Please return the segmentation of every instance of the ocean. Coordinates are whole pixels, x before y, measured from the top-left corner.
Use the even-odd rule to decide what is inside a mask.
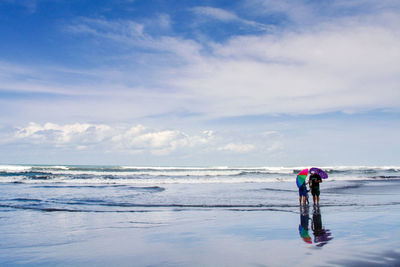
[[[108,266],[117,264],[124,266],[241,266],[333,265],[370,264],[387,265],[400,263],[400,232],[398,224],[400,217],[400,166],[321,166],[330,176],[321,183],[321,198],[319,206],[314,206],[310,197],[310,206],[300,207],[296,182],[296,174],[305,167],[159,167],[103,166],[0,165],[0,265],[11,266],[53,265],[64,266]]]

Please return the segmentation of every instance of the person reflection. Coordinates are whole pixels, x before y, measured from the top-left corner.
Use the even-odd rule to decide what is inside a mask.
[[[329,241],[333,239],[333,238],[329,229],[325,229],[322,225],[322,222],[320,208],[318,205],[313,207],[312,221],[311,226],[314,236],[314,242],[316,246],[321,247],[327,244]]]
[[[309,234],[308,232],[309,230],[309,210],[308,206],[300,206],[300,218],[299,233],[304,242],[311,244],[312,243],[312,239]]]

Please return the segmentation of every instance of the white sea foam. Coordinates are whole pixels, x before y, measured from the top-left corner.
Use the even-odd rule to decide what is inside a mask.
[[[391,170],[400,171],[400,166],[367,166],[363,165],[357,166],[348,166],[342,165],[344,166],[332,166],[318,167],[320,168],[327,171],[353,171],[372,170],[380,170],[384,171],[387,170]]]
[[[31,166],[17,165],[0,165],[0,172],[20,172],[29,171],[33,168]]]
[[[213,167],[132,167],[124,166],[120,168],[123,170],[133,170],[137,171],[140,170],[145,171],[143,170],[150,171],[152,170],[157,171],[177,171],[181,172],[185,171],[189,172],[204,171],[213,171],[218,172],[225,171],[231,171],[252,172],[273,173],[292,174],[294,170],[300,169],[301,167],[297,168],[281,167],[229,167],[225,166]]]
[[[138,178],[127,178],[109,179],[98,177],[94,177],[87,179],[76,178],[72,179],[70,177],[60,176],[49,179],[28,179],[24,176],[11,176],[7,177],[0,177],[0,183],[18,183],[34,184],[55,183],[78,184],[129,184],[127,185],[136,184],[143,184],[147,185],[162,184],[224,184],[232,183],[234,184],[241,183],[259,183],[282,182],[288,182],[294,179],[282,178],[271,178],[261,177],[257,178],[251,177],[204,177],[200,178],[194,177],[177,177],[173,178],[169,177],[162,178],[162,177],[144,179]]]
[[[71,168],[67,166],[40,166],[36,168],[51,169],[57,169],[64,170],[68,170]]]
[[[119,168],[123,169],[132,170],[201,170],[216,169],[220,170],[229,169],[236,169],[225,166],[207,167],[174,167],[170,166],[166,167],[156,166],[145,166],[147,167],[141,166],[122,166]],[[240,169],[242,168],[237,168]]]
[[[59,175],[79,175],[102,176],[113,176],[117,177],[119,176],[123,177],[132,176],[164,176],[173,177],[196,176],[232,176],[241,175],[242,171],[229,170],[225,171],[207,170],[201,171],[202,170],[184,171],[161,171],[149,170],[137,171],[133,172],[127,171],[122,172],[120,171],[96,171],[74,170],[52,170],[50,174]]]
[[[0,183],[11,183],[24,182],[26,179],[26,177],[22,175],[18,175],[20,176],[4,176],[0,177]],[[36,181],[32,180],[30,180],[34,182]],[[27,181],[29,181],[28,179]]]

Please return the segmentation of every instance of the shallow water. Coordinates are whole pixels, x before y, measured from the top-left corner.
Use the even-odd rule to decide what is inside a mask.
[[[13,266],[29,265],[100,266],[120,265],[126,266],[268,266],[309,265],[313,266],[364,265],[398,265],[400,261],[400,229],[398,224],[400,217],[400,182],[396,168],[330,170],[330,177],[321,184],[321,204],[318,208],[311,205],[306,208],[299,208],[295,173],[298,168],[283,168],[235,169],[235,174],[228,174],[234,170],[225,168],[198,169],[194,168],[131,168],[47,166],[6,166],[0,177],[0,265]]]

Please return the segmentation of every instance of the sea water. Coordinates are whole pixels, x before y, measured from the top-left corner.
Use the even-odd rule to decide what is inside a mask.
[[[323,265],[365,260],[365,256],[372,254],[365,247],[380,244],[379,255],[371,258],[368,262],[378,264],[396,262],[397,256],[382,262],[382,253],[398,253],[391,247],[400,244],[392,238],[400,237],[397,225],[400,214],[400,167],[390,166],[382,167],[348,166],[322,167],[330,176],[321,183],[321,198],[319,206],[313,206],[311,196],[309,206],[300,208],[295,175],[305,167],[145,167],[123,166],[84,166],[0,165],[0,264],[5,265],[106,265],[118,264],[130,266],[155,265],[159,266],[246,265],[283,265],[299,263],[299,253],[308,252],[310,260],[324,255]],[[264,249],[280,254],[283,258],[279,262],[272,255],[263,253]],[[331,257],[328,250],[341,251],[341,257]],[[357,238],[359,243],[352,254],[348,250]],[[301,249],[323,248],[319,253]],[[312,231],[318,223],[321,232]],[[281,251],[292,251],[291,258]]]

